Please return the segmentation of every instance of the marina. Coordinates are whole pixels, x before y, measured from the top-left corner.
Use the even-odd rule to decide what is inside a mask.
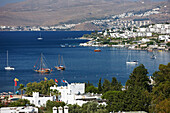
[[[153,74],[158,68],[159,64],[167,64],[170,60],[170,52],[156,52],[156,59],[151,59],[150,57],[154,53],[145,51],[131,50],[131,58],[138,61],[138,65],[126,65],[126,62],[129,50],[125,48],[101,47],[98,48],[102,50],[102,52],[93,52],[97,47],[82,47],[78,45],[87,41],[88,40],[84,40],[74,39],[80,37],[84,34],[92,33],[90,32],[59,31],[57,32],[42,32],[43,40],[39,41],[34,38],[39,36],[39,32],[1,32],[0,35],[0,83],[1,87],[0,92],[6,92],[13,91],[14,81],[13,83],[14,78],[19,78],[18,84],[23,84],[25,85],[30,82],[39,82],[46,77],[49,79],[65,79],[70,82],[88,82],[93,83],[96,87],[100,78],[105,79],[105,78],[111,81],[112,77],[116,77],[124,86],[127,80],[135,67],[142,63],[144,64],[149,73],[149,76]],[[37,73],[33,71],[33,67],[42,52],[51,67],[53,67],[52,72],[48,74],[44,73]],[[58,54],[63,56],[66,67],[67,67],[65,71],[57,71],[54,67],[58,58]],[[10,52],[10,57],[9,59],[10,65],[15,66],[15,71],[5,71],[4,68],[6,66],[7,50]],[[59,45],[64,45],[66,44],[71,45],[76,47],[62,47]],[[73,37],[70,40],[69,37]],[[59,80],[59,85],[61,84]]]

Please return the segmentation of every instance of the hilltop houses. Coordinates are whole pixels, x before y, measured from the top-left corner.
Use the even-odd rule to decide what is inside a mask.
[[[124,46],[130,49],[135,49],[139,50],[142,49],[142,51],[145,47],[145,50],[152,49],[154,48],[155,49],[170,50],[167,48],[170,48],[166,45],[169,41],[170,43],[170,24],[154,24],[156,25],[151,25],[145,26],[138,28],[133,27],[131,28],[113,29],[112,30],[110,29],[105,30],[102,32],[98,32],[97,35],[101,35],[96,38],[97,39],[92,39],[92,40],[86,43],[81,43],[80,46],[93,46],[108,47],[106,46],[113,47],[124,47]],[[105,42],[110,42],[108,43],[102,44],[103,40],[105,40]],[[126,44],[125,42],[129,41]],[[117,45],[121,45],[122,46],[117,46]],[[122,42],[123,40],[124,42],[123,44]],[[158,43],[159,40],[159,45]],[[95,37],[94,35],[93,37]]]

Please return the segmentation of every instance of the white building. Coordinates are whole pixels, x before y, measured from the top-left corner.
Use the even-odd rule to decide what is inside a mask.
[[[146,32],[147,30],[147,28],[139,28],[139,31],[142,32]]]
[[[141,41],[143,43],[150,42],[150,40],[148,39],[143,38]]]
[[[170,36],[168,35],[160,35],[159,38],[159,40],[167,42],[170,42]]]
[[[68,104],[77,104],[81,106],[85,103],[86,103],[93,100],[93,101],[97,101],[98,99],[98,103],[105,104],[106,106],[106,103],[102,101],[101,96],[101,94],[93,94],[87,93],[89,94],[84,94],[85,92],[85,83],[72,83],[70,84],[66,85],[68,86],[64,86],[56,87],[54,84],[54,87],[50,87],[50,89],[57,90],[61,93],[61,98],[60,96],[59,101],[62,101]]]
[[[146,35],[147,37],[151,37],[152,35],[152,33],[151,32],[147,32]]]
[[[56,97],[54,96],[41,96],[40,97],[39,92],[33,92],[33,96],[32,97],[22,96],[22,99],[28,99],[32,105],[33,103],[34,105],[39,107],[44,106],[46,106],[46,102],[49,100],[52,101],[56,100]]]
[[[27,107],[4,107],[0,108],[0,113],[38,113],[38,108],[30,106],[25,106]]]
[[[69,107],[68,106],[64,106],[64,110],[63,107],[59,106],[61,107],[56,108],[58,107],[53,107],[53,113],[64,113],[68,113]],[[63,112],[63,111],[64,111],[65,112]]]

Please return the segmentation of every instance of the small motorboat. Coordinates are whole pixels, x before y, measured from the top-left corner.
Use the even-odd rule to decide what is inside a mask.
[[[101,52],[101,49],[98,48],[93,51],[95,52]]]

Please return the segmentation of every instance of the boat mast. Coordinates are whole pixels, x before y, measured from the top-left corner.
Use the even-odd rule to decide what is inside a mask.
[[[58,65],[60,66],[61,65],[60,62],[60,55],[58,55]]]
[[[131,49],[130,51],[130,63],[131,61]]]
[[[7,68],[8,66],[8,49],[7,51]]]
[[[127,62],[129,62],[130,54],[128,50],[128,55],[126,61]]]
[[[42,53],[41,52],[41,57],[40,66],[40,70],[42,70],[42,59],[43,61],[42,57]]]
[[[61,65],[65,66],[63,60],[63,56],[61,56]]]

